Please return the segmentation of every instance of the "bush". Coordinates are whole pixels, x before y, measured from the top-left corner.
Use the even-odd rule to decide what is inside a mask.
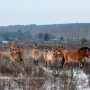
[[[49,41],[49,35],[50,34],[46,33],[44,35],[44,41]]]
[[[83,37],[80,42],[83,44],[87,42],[87,39]]]

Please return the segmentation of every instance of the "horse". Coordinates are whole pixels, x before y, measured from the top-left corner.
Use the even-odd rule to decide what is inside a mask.
[[[90,48],[86,47],[82,47],[76,50],[70,50],[63,48],[58,49],[63,52],[65,60],[65,63],[63,64],[68,64],[70,62],[78,62],[81,68],[83,65],[83,59],[84,61],[85,57],[89,57],[90,55],[90,51],[89,53],[90,49]]]
[[[15,45],[15,47],[11,47],[10,50],[10,62],[15,62],[13,61],[19,60],[20,62],[24,62],[23,57],[23,49],[18,46]]]
[[[65,61],[64,54],[59,50],[60,48],[59,46],[57,49],[57,57],[58,63],[62,68],[63,66]]]
[[[47,67],[48,65],[49,67],[50,63],[53,65],[55,61],[56,57],[56,54],[54,48],[52,49],[45,49],[44,56],[45,62]]]
[[[32,49],[31,56],[33,58],[35,65],[38,65],[38,61],[40,57],[40,52],[38,48],[38,45],[34,45]]]
[[[20,61],[21,62],[25,63],[24,62],[23,58],[24,54],[23,47],[18,47],[16,51],[17,55],[18,53],[18,58]]]
[[[79,58],[79,59],[83,58],[81,57],[84,56],[88,58],[90,57],[90,48],[86,47],[82,47],[80,48],[79,48],[78,52],[80,57]],[[84,60],[85,62],[85,57]]]

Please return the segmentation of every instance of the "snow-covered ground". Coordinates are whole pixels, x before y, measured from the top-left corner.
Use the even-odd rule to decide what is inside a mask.
[[[74,89],[77,90],[90,90],[89,81],[89,75],[86,74],[82,69],[76,68],[74,69],[69,70],[63,71],[64,70],[56,71],[56,74],[60,75],[60,77],[56,77],[55,76],[56,80],[55,82],[50,79],[50,78],[45,81],[45,85],[44,85],[46,89],[47,90],[51,90],[51,88],[56,87],[56,90],[64,90],[65,86],[67,89],[68,90],[74,90],[69,88],[71,88],[75,87]],[[55,74],[55,72],[54,71],[49,69],[50,68],[46,68],[42,66],[41,66],[43,70],[48,74],[46,75],[50,75],[53,79],[53,74]],[[66,76],[64,77],[63,78],[65,78],[64,81],[62,80],[62,76]],[[73,83],[73,87],[72,86]]]
[[[25,77],[22,73],[18,73],[20,74],[16,77],[2,76],[0,76],[0,90],[90,90],[90,86],[89,85],[90,83],[89,76],[90,78],[89,74],[86,74],[83,69],[78,68],[66,69],[59,69],[61,70],[57,69],[59,70],[52,69],[49,67],[45,67],[44,65],[38,64],[40,65],[35,67],[36,71],[34,71],[40,73],[40,70],[38,69],[42,69],[44,74],[43,75],[45,76],[39,77],[40,76],[36,77],[38,76],[33,77],[35,76],[29,77]]]

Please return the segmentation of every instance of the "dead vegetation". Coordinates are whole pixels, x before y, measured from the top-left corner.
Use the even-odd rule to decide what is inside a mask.
[[[4,54],[5,52],[3,60],[0,61],[0,90],[37,90],[35,89],[40,90],[82,90],[84,89],[77,88],[79,87],[78,84],[82,86],[81,87],[85,88],[84,90],[88,87],[89,85],[90,87],[90,72],[89,67],[90,69],[90,64],[86,64],[81,68],[79,68],[77,63],[72,63],[62,68],[57,65],[57,63],[56,61],[54,66],[51,65],[47,67],[46,68],[45,63],[42,56],[39,60],[39,64],[38,66],[34,65],[34,63],[30,55],[31,51],[30,52],[30,48],[24,48],[24,63],[20,63],[18,60],[13,63],[10,63],[9,60],[8,54],[8,50],[6,50],[6,53],[4,49],[3,50]],[[84,86],[84,85],[86,82],[88,78],[88,82],[87,86]],[[82,77],[82,73],[81,73],[82,71],[85,77],[81,78],[80,77]],[[9,76],[10,78],[10,79],[8,78]],[[80,80],[78,79],[80,78]],[[87,76],[89,77],[86,77]],[[2,77],[4,78],[1,78]]]

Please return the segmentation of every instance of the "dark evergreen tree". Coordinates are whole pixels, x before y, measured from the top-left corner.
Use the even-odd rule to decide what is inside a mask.
[[[44,41],[49,41],[49,35],[50,34],[46,33],[44,35]]]

